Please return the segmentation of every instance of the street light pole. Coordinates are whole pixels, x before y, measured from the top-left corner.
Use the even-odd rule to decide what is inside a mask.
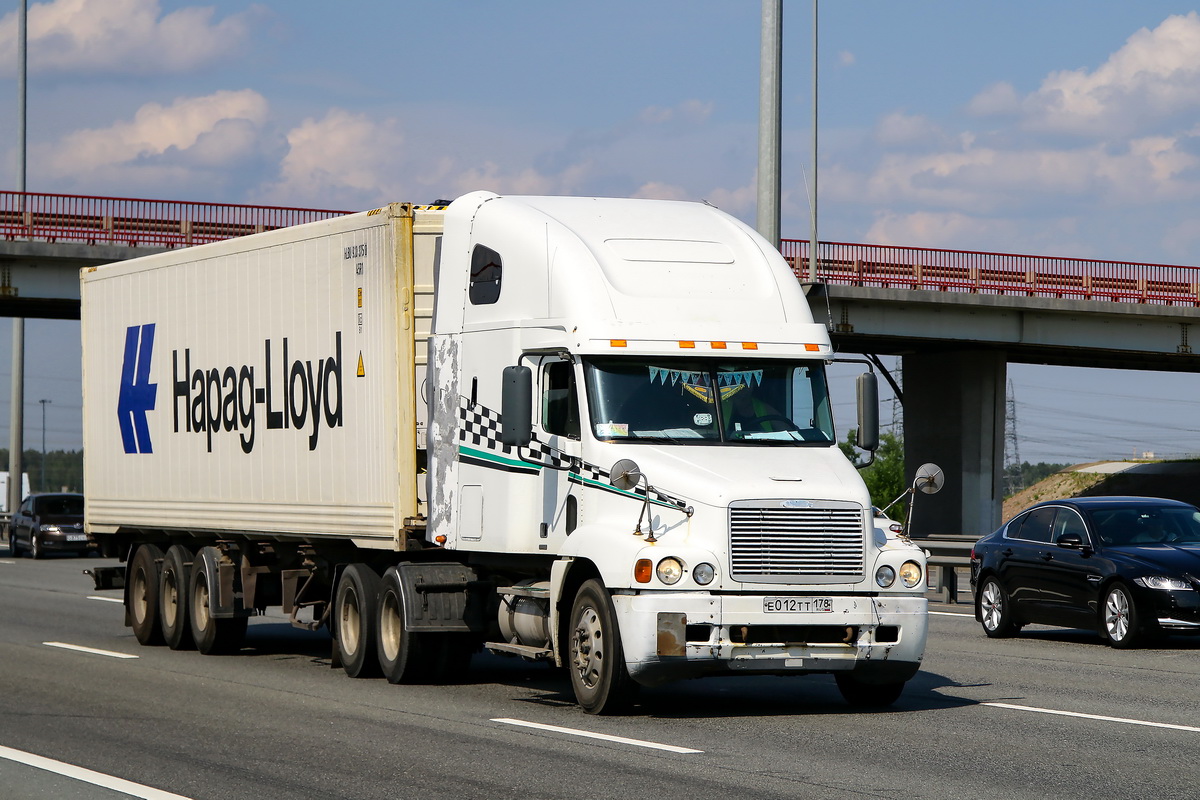
[[[46,406],[52,402],[50,399],[39,399],[42,409],[42,449],[41,478],[39,482],[42,491],[46,491]]]
[[[25,321],[23,317],[17,316],[12,319],[12,345],[10,413],[9,475],[7,505],[8,513],[14,513],[22,499],[22,482],[24,375],[24,341]],[[18,74],[18,160],[17,190],[20,194],[19,209],[23,225],[24,221],[26,182],[26,124],[27,0],[20,0],[18,7],[17,42]]]

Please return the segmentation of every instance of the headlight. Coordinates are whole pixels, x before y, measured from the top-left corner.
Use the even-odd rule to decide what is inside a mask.
[[[683,565],[677,558],[669,557],[660,561],[656,568],[656,573],[659,580],[663,583],[668,585],[672,585],[676,583],[681,579],[683,572]]]
[[[60,528],[58,525],[48,524],[43,524],[39,526],[39,530],[44,533],[60,533]]]
[[[916,562],[910,561],[906,561],[900,569],[900,578],[904,586],[911,589],[920,583],[922,576],[922,569]]]
[[[1188,591],[1192,588],[1187,581],[1180,579],[1163,576],[1147,576],[1133,579],[1135,583],[1147,588],[1169,591]]]
[[[877,569],[875,576],[876,583],[882,588],[888,588],[894,583],[896,576],[895,570],[891,566],[883,565]]]
[[[711,565],[707,563],[702,563],[693,568],[692,575],[695,582],[700,585],[709,585],[715,578],[715,568]]]

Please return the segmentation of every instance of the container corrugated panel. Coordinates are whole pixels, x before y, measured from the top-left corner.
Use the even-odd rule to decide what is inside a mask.
[[[85,480],[88,524],[99,533],[128,527],[351,539],[368,546],[394,547],[404,520],[417,515],[414,351],[425,349],[414,342],[411,240],[404,205],[83,270],[81,276],[84,396]],[[437,228],[441,212],[424,212],[424,228]]]

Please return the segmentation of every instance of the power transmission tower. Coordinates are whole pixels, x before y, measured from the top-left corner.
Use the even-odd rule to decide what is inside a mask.
[[[1017,427],[1017,419],[1014,388],[1011,378],[1007,385],[1004,451],[1005,480],[1006,494],[1011,495],[1024,488],[1023,479],[1022,464],[1019,453]]]

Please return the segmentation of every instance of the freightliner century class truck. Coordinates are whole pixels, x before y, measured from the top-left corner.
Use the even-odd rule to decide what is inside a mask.
[[[781,255],[748,226],[705,204],[651,200],[503,196],[476,191],[442,207],[403,204],[84,270],[81,275],[87,530],[123,559],[126,621],[140,643],[217,652],[238,649],[251,617],[277,605],[301,628],[330,628],[334,661],[353,677],[383,673],[390,682],[437,681],[459,675],[480,648],[564,666],[579,704],[590,713],[616,712],[630,705],[638,688],[695,676],[832,673],[849,703],[889,705],[920,666],[927,630],[923,550],[875,526],[865,483],[837,445],[825,370],[833,355],[826,327],[814,322],[801,287]],[[874,374],[860,378],[860,445],[874,447]]]

